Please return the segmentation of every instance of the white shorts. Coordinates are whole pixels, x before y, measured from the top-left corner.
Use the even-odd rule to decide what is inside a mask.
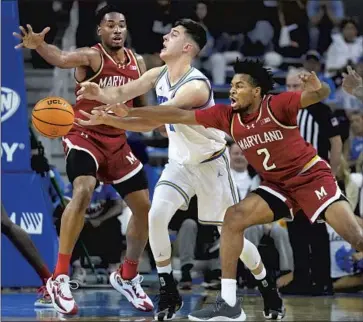
[[[167,185],[177,190],[183,196],[184,203],[180,209],[184,210],[188,209],[190,199],[197,194],[198,204],[198,219],[201,224],[221,225],[227,208],[238,202],[238,195],[237,190],[231,175],[229,163],[229,157],[227,153],[223,153],[220,157],[214,160],[196,165],[183,165],[170,160],[163,171],[161,176],[156,186]]]

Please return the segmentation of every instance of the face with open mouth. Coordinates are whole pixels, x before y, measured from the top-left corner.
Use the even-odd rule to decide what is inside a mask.
[[[102,43],[110,49],[113,50],[117,50],[121,49],[124,45],[125,40],[127,36],[127,30],[126,21],[124,15],[116,12],[106,13],[98,29],[98,33],[102,40]]]
[[[164,60],[171,57],[176,57],[182,54],[186,47],[188,42],[187,41],[184,28],[182,26],[178,26],[176,27],[171,29],[171,31],[163,37],[163,47],[161,50],[160,54],[160,58]]]
[[[246,74],[235,74],[232,80],[231,84],[230,95],[229,97],[231,102],[231,106],[234,111],[239,112],[246,112],[252,104],[259,93],[259,88],[253,85],[251,81],[250,76]]]

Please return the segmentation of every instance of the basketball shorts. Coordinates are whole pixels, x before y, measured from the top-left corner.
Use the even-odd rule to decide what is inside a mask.
[[[298,175],[286,181],[283,186],[278,184],[265,181],[253,192],[261,196],[269,205],[275,216],[275,220],[285,217],[293,219],[293,216],[301,209],[311,222],[315,222],[319,218],[325,220],[324,214],[326,209],[333,203],[337,201],[346,199],[339,188],[328,164],[325,161],[321,160],[305,172]]]
[[[238,202],[238,194],[231,175],[229,164],[229,156],[224,152],[221,156],[216,159],[203,163],[195,165],[182,165],[172,160],[166,165],[156,186],[156,190],[161,186],[167,186],[178,191],[184,200],[181,210],[188,209],[190,199],[196,194],[198,202],[198,219],[201,224],[218,225],[222,225],[226,209]]]
[[[118,184],[126,181],[141,171],[143,167],[141,163],[133,154],[125,138],[118,136],[109,136],[86,129],[79,130],[73,128],[63,139],[63,145],[66,156],[67,170],[69,167],[69,163],[75,161],[69,159],[70,152],[74,150],[82,151],[90,155],[94,161],[96,176],[98,180],[106,184]],[[78,176],[91,174],[90,173],[83,173],[89,171],[83,163],[72,165],[72,174],[68,173],[71,182]]]

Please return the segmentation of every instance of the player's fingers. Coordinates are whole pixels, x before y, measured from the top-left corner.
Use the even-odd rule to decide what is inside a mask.
[[[348,74],[352,74],[353,70],[351,66],[349,64],[347,67]]]
[[[29,24],[26,25],[29,33],[33,33],[33,30],[31,25]]]
[[[109,105],[102,105],[100,106],[94,107],[93,110],[98,110],[98,111],[102,110],[106,110],[107,109]]]
[[[13,48],[17,49],[22,48],[24,45],[25,44],[21,43],[17,45]]]
[[[75,122],[80,125],[87,126],[91,125],[91,122],[89,121],[87,121],[77,118],[76,117]]]
[[[344,72],[342,74],[343,79],[344,78],[345,78],[349,75]]]
[[[80,113],[84,116],[90,119],[92,116],[92,115],[84,111],[85,110],[80,110]]]
[[[353,71],[353,76],[356,77],[354,78],[358,80],[362,78],[361,77],[354,69]]]
[[[121,105],[118,103],[115,104],[107,105],[105,109],[106,112],[110,111],[114,111],[118,109],[117,108]]]
[[[15,32],[13,32],[13,36],[14,36],[19,39],[22,40],[23,38],[23,36]]]
[[[42,36],[44,36],[49,32],[51,28],[50,27],[46,27],[46,29],[45,27],[41,33]]]
[[[19,28],[22,32],[25,37],[27,35],[27,31],[25,30],[26,29],[21,26],[19,26]]]

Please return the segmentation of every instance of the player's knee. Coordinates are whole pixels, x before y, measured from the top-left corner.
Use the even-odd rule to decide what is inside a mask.
[[[88,207],[92,197],[96,183],[96,179],[93,177],[78,177],[80,178],[76,178],[73,184],[73,190],[72,205],[77,208],[77,212],[80,213],[84,212],[87,208]]]
[[[353,248],[359,251],[363,251],[363,229],[359,229],[361,230],[357,231],[351,235],[351,242],[350,242]]]
[[[150,230],[154,228],[165,227],[167,230],[169,222],[174,213],[172,209],[171,210],[172,204],[172,203],[168,201],[164,200],[157,200],[157,202],[154,198],[155,202],[153,202],[149,212],[148,220],[149,224],[149,228]]]
[[[183,229],[185,229],[185,231],[195,232],[198,228],[197,222],[194,220],[189,218],[189,219],[184,220],[181,227]]]
[[[242,232],[249,227],[246,224],[243,219],[243,215],[242,211],[235,206],[232,206],[227,209],[224,220],[223,225],[224,228],[225,226],[228,230],[238,232]]]

